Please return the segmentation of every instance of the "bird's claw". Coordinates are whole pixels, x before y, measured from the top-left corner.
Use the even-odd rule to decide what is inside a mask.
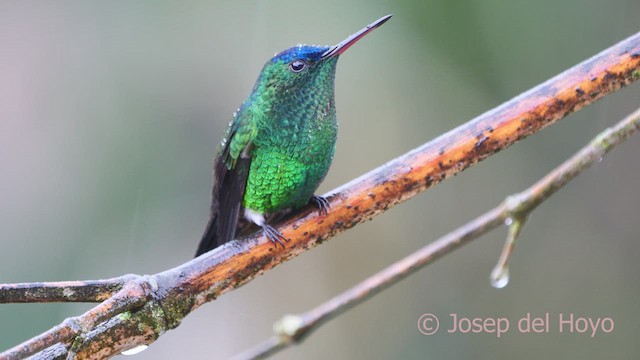
[[[264,235],[273,243],[275,244],[279,244],[284,248],[286,247],[282,241],[283,239],[285,242],[289,242],[289,239],[288,239],[281,233],[277,230],[271,226],[267,224],[263,224],[262,227]]]
[[[312,196],[311,200],[315,205],[318,209],[320,215],[324,215],[325,217],[328,213],[329,208],[330,210],[330,204],[328,200],[324,197],[316,195]]]

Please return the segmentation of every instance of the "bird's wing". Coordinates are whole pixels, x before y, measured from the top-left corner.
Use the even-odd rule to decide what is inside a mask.
[[[234,239],[236,234],[237,224],[251,161],[250,153],[252,142],[256,135],[257,130],[250,111],[240,111],[227,130],[219,154],[214,161],[214,176],[210,218],[197,250],[196,257]]]

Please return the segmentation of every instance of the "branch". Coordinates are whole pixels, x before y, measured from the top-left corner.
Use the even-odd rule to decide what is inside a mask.
[[[134,279],[135,275],[127,275],[119,277],[105,280],[52,282],[44,283],[28,283],[6,284],[1,285],[0,290],[0,304],[5,303],[34,303],[57,302],[100,302],[108,299],[120,290],[127,283]]]
[[[391,286],[436,260],[505,223],[509,223],[509,231],[507,244],[501,258],[503,274],[508,274],[506,252],[510,255],[513,249],[513,243],[521,230],[523,221],[535,208],[578,175],[598,161],[614,148],[640,129],[640,108],[614,126],[603,131],[586,146],[566,161],[530,187],[522,192],[509,196],[498,206],[490,210],[468,223],[440,238],[365,280],[341,294],[307,312],[297,315],[286,315],[274,325],[275,335],[264,342],[238,355],[233,359],[261,359],[299,342],[326,322]],[[502,276],[491,276],[496,280],[506,279]],[[508,279],[497,284],[503,287]],[[522,221],[506,221],[514,218]]]
[[[201,305],[251,280],[256,276],[345,230],[365,221],[491,155],[536,132],[575,111],[640,78],[640,34],[636,34],[525,93],[416,149],[409,152],[333,191],[329,197],[331,211],[324,217],[309,207],[279,226],[279,230],[291,240],[285,249],[275,248],[265,237],[257,236],[228,244],[177,267],[154,275],[142,277],[134,275],[114,296],[81,316],[66,320],[60,326],[49,331],[47,340],[37,337],[1,354],[0,360],[26,357],[63,341],[69,355],[80,359],[109,357],[136,346],[151,343],[164,332],[178,326],[184,317]],[[30,287],[42,291],[40,298],[63,299],[57,286],[50,283]],[[115,283],[99,288],[106,293],[121,286]],[[0,295],[16,287],[11,285],[0,285]],[[86,296],[91,301],[99,300],[99,296]],[[76,328],[68,323],[83,325]],[[56,354],[62,350],[56,345]],[[60,335],[65,331],[71,335]]]

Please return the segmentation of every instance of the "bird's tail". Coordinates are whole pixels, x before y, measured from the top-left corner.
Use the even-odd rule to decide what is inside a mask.
[[[221,244],[217,244],[217,234],[216,223],[217,223],[215,214],[212,214],[206,227],[199,244],[196,252],[195,257],[197,257],[215,248]]]

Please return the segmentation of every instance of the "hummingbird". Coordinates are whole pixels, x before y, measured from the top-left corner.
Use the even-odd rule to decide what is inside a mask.
[[[337,124],[334,95],[334,83],[337,60],[341,54],[367,34],[387,21],[393,15],[387,15],[375,21],[334,46],[320,46],[298,45],[275,54],[264,66],[249,97],[245,99],[229,124],[214,160],[212,199],[210,210],[210,217],[196,252],[196,257],[236,238],[246,233],[255,225],[261,228],[264,234],[270,241],[283,247],[288,240],[277,230],[268,223],[310,203],[315,204],[321,214],[326,215],[329,209],[329,201],[313,194],[328,172],[334,153],[337,136]]]

